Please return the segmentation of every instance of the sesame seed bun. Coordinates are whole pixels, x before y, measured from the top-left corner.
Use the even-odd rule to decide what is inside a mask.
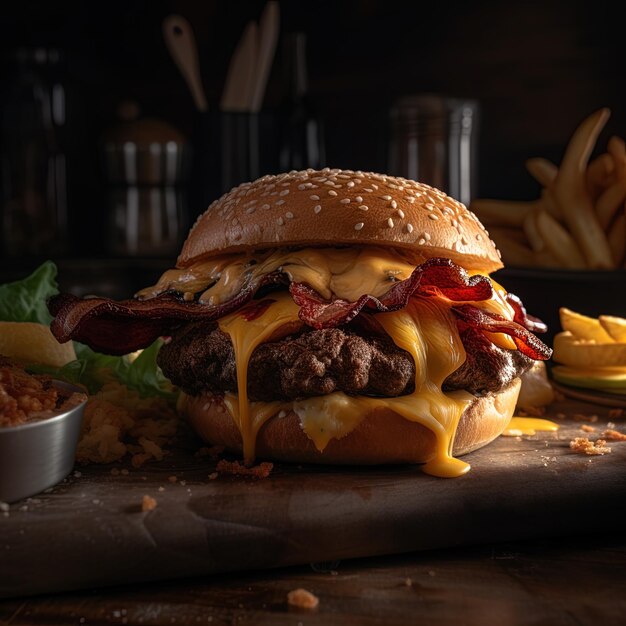
[[[323,452],[318,451],[313,443],[302,430],[298,416],[292,412],[283,417],[272,417],[259,431],[256,442],[257,457],[283,461],[328,464],[369,464],[424,463],[435,456],[435,437],[432,431],[416,422],[412,422],[385,408],[377,408],[364,417],[358,426],[341,439],[331,439]],[[459,456],[484,446],[500,435],[507,426],[513,414],[522,381],[517,378],[500,392],[474,398],[461,417],[454,441],[453,454]],[[238,454],[242,452],[241,435],[219,396],[202,395],[196,397],[184,396],[181,407],[194,430],[206,441]]]
[[[467,269],[490,273],[502,267],[498,250],[479,220],[462,204],[436,189],[415,181],[374,173],[326,168],[320,171],[306,170],[266,176],[233,189],[211,204],[193,226],[178,258],[177,267],[187,267],[195,261],[226,253],[245,252],[256,249],[291,246],[381,245],[418,252],[426,257],[444,256]]]

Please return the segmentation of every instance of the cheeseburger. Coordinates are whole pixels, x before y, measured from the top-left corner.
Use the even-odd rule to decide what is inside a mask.
[[[108,354],[125,354],[147,346],[160,336],[166,338],[157,358],[161,369],[181,391],[179,407],[197,433],[208,441],[242,455],[247,463],[259,457],[286,461],[349,464],[424,463],[428,474],[457,477],[470,467],[457,457],[489,443],[505,429],[513,413],[520,386],[520,376],[536,360],[547,360],[552,352],[532,333],[545,330],[541,322],[527,314],[520,301],[488,276],[502,266],[497,249],[474,214],[441,191],[415,181],[362,171],[327,169],[288,172],[243,184],[217,199],[192,227],[174,268],[165,272],[157,283],[125,301],[59,295],[50,301],[55,336],[62,342],[74,339]]]

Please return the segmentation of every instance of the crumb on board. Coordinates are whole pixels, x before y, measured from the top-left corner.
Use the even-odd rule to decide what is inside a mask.
[[[597,429],[595,427],[588,424],[582,424],[580,428],[582,431],[587,432],[593,432]]]
[[[626,441],[626,434],[613,429],[608,428],[602,433],[602,437],[609,440],[616,441]]]
[[[599,420],[598,415],[595,414],[589,415],[584,414],[580,413],[576,413],[572,416],[575,421],[582,421],[586,422],[595,423]]]
[[[149,495],[144,495],[142,499],[142,503],[141,508],[143,512],[150,511],[154,510],[157,506],[157,500]]]
[[[300,609],[312,610],[317,608],[319,604],[319,598],[307,590],[299,588],[288,592],[287,597],[287,601],[289,605],[296,607]]]
[[[229,461],[222,459],[216,464],[216,472],[221,475],[228,474],[230,475],[245,476],[256,478],[267,478],[270,474],[273,468],[273,463],[263,462],[257,465],[249,467],[238,461]]]
[[[593,442],[587,437],[577,437],[570,441],[570,448],[576,452],[588,455],[603,455],[611,452],[611,448],[606,446],[606,440],[602,439],[599,439]]]

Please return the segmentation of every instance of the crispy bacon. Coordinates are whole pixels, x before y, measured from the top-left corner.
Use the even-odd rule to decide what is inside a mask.
[[[446,258],[432,258],[416,268],[408,279],[395,283],[380,299],[366,293],[354,302],[338,299],[328,301],[308,285],[301,283],[291,283],[288,287],[295,302],[300,308],[299,316],[308,325],[317,329],[335,327],[352,321],[360,314],[372,314],[397,310],[404,308],[413,295],[443,297],[457,304],[452,309],[459,319],[459,323],[488,332],[501,332],[511,336],[521,352],[534,359],[549,359],[551,350],[531,333],[545,331],[545,325],[539,320],[528,315],[519,299],[510,294],[506,297],[514,310],[515,319],[511,321],[467,303],[488,300],[493,296],[493,285],[486,276],[477,275],[469,277],[465,270]],[[249,281],[236,297],[227,302],[214,306],[186,301],[172,293],[166,293],[147,300],[132,299],[121,301],[99,298],[82,299],[66,294],[57,295],[49,301],[50,312],[55,316],[50,328],[60,343],[72,339],[86,344],[95,350],[110,354],[125,354],[147,346],[160,336],[169,335],[184,323],[194,320],[216,320],[243,307],[252,300],[261,287],[287,283],[287,277],[277,270],[256,281]]]
[[[214,306],[210,306],[193,301],[185,301],[171,293],[166,293],[147,300],[132,299],[120,301],[103,298],[92,298],[82,299],[69,294],[61,294],[50,299],[48,307],[54,318],[51,324],[51,331],[61,343],[72,339],[90,346],[94,350],[108,354],[123,355],[145,347],[161,336],[168,335],[184,322],[194,320],[216,320],[238,309],[251,300],[257,291],[264,286],[283,283],[286,279],[281,272],[273,272],[256,281],[250,281],[236,297],[227,302]]]
[[[442,258],[432,258],[416,268],[408,279],[394,284],[380,299],[370,295],[364,295],[354,302],[338,299],[326,301],[314,290],[304,283],[291,283],[289,288],[295,303],[300,307],[300,318],[307,324],[317,329],[335,327],[349,322],[362,312],[387,312],[401,309],[406,306],[411,295],[436,295],[458,302],[488,300],[494,295],[491,281],[485,276],[477,275],[469,277],[465,270],[448,259]]]

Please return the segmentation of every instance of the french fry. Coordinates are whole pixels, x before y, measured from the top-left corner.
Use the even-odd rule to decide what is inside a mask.
[[[472,201],[470,208],[479,218],[482,223],[488,227],[492,225],[522,227],[525,216],[533,209],[533,202],[517,201],[509,201],[485,199]]]
[[[606,236],[598,221],[586,184],[586,168],[595,143],[610,114],[609,109],[603,108],[586,118],[575,131],[565,151],[564,157],[553,185],[550,189],[555,199],[562,208],[564,220],[580,247],[590,268],[597,269],[608,269],[612,267],[612,257]]]
[[[527,160],[526,163],[526,167],[531,176],[544,187],[548,187],[555,181],[558,171],[558,167],[547,159],[539,157],[535,157]]]
[[[545,211],[540,211],[535,216],[535,226],[542,239],[545,243],[546,247],[563,266],[573,269],[581,269],[586,266],[584,257],[572,236],[569,233],[561,224]]]
[[[626,143],[620,137],[612,136],[607,143],[607,149],[613,158],[615,165],[615,174],[617,178],[622,179],[626,178]]]
[[[603,327],[598,319],[581,314],[565,307],[559,308],[559,317],[563,330],[569,332],[575,340],[591,341],[598,344],[605,344],[614,343],[613,339]]]
[[[523,230],[514,227],[500,226],[491,226],[489,229],[490,236],[494,241],[509,240],[511,239],[523,245],[527,245],[527,239]]]
[[[523,228],[532,249],[536,252],[540,252],[544,250],[546,246],[545,242],[537,227],[536,220],[536,212],[532,211],[527,214],[523,223]]]
[[[609,186],[610,182],[615,170],[615,162],[613,156],[608,152],[600,155],[590,162],[586,173],[587,187],[591,196],[595,198],[600,194],[602,190]]]
[[[512,237],[503,229],[496,233],[493,228],[491,232],[494,239],[497,243],[502,256],[502,260],[506,266],[515,267],[530,267],[540,265],[537,255],[527,245],[519,242],[516,238]]]
[[[623,207],[626,196],[626,179],[617,179],[607,188],[601,194],[596,201],[595,208],[598,220],[603,230],[607,231],[619,209]]]
[[[608,236],[609,245],[615,266],[619,267],[626,262],[626,214],[622,213],[614,220],[609,231]]]
[[[614,340],[619,343],[626,343],[626,319],[620,317],[604,315],[599,315],[599,321],[601,325]]]

